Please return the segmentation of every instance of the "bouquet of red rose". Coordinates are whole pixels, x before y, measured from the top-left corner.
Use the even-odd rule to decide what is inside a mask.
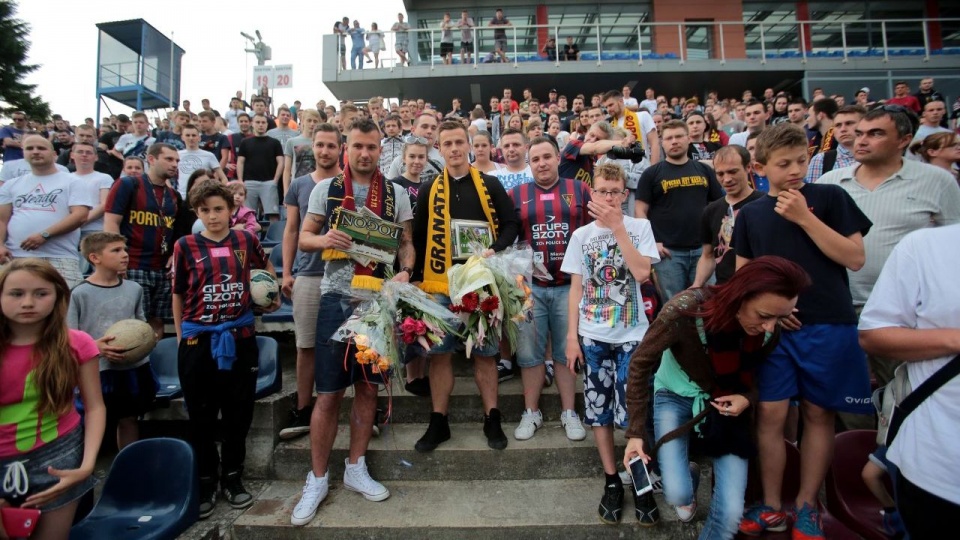
[[[423,348],[425,353],[442,342],[447,334],[455,333],[460,321],[457,317],[416,286],[406,283],[389,281],[384,283],[381,289],[381,295],[388,309],[395,313],[394,319],[396,336],[400,343],[407,346],[415,345]]]
[[[520,323],[529,319],[532,313],[532,297],[524,282],[532,267],[532,251],[528,246],[510,248],[487,258],[473,256],[464,264],[455,266],[447,272],[452,303],[450,310],[458,314],[466,326],[466,352],[469,357],[473,346],[481,343],[491,346],[498,346],[503,337],[507,338],[512,352],[516,350]]]

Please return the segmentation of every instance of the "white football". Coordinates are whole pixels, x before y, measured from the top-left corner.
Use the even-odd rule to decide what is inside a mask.
[[[280,293],[280,286],[275,277],[265,270],[257,269],[251,270],[250,285],[250,289],[252,301],[258,306],[263,307],[267,307],[271,305]]]
[[[103,335],[116,337],[108,345],[123,349],[123,360],[117,360],[111,359],[110,361],[119,364],[130,364],[138,362],[149,355],[155,347],[156,343],[154,330],[148,323],[135,319],[127,319],[118,321],[109,327]]]

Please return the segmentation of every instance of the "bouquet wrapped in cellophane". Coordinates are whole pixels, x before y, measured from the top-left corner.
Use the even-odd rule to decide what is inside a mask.
[[[434,300],[431,296],[412,284],[401,282],[385,281],[381,289],[381,297],[388,310],[394,313],[393,318],[396,338],[401,346],[418,346],[423,349],[424,354],[435,346],[441,343],[448,334],[456,334],[461,322],[456,315]]]
[[[353,342],[356,349],[354,355],[358,364],[371,366],[371,372],[387,375],[397,365],[399,356],[393,313],[383,300],[381,295],[367,295],[354,310],[351,316],[340,326],[331,339],[344,342]],[[344,361],[346,369],[346,359]]]
[[[475,346],[498,347],[503,337],[507,339],[511,352],[516,352],[520,323],[531,319],[533,302],[530,289],[527,284],[531,278],[533,253],[529,245],[519,244],[488,257],[472,256],[465,263],[454,266],[447,272],[451,302],[450,310],[458,314],[465,325],[466,353],[468,357]]]

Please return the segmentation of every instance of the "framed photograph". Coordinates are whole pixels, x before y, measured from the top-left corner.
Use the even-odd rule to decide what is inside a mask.
[[[403,230],[403,226],[392,222],[386,221],[364,207],[358,212],[346,210],[341,207],[334,215],[334,219],[331,227],[346,233],[353,239],[353,245],[345,252],[362,265],[367,266],[373,263],[383,263],[391,266],[395,260]]]
[[[475,254],[479,254],[493,243],[493,237],[491,225],[484,221],[460,220],[452,220],[452,235],[453,253],[452,258],[455,260],[465,260]]]

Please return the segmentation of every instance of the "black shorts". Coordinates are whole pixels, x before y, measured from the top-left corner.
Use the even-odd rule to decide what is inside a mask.
[[[473,49],[473,42],[467,42],[461,41],[460,44],[460,48],[461,52],[468,53],[472,53]]]
[[[106,370],[100,372],[101,387],[108,418],[112,420],[141,416],[151,410],[158,387],[158,383],[149,362],[135,368],[127,370]]]
[[[448,54],[452,54],[453,50],[453,43],[446,43],[442,42],[441,45],[440,52],[441,56],[447,55]]]

